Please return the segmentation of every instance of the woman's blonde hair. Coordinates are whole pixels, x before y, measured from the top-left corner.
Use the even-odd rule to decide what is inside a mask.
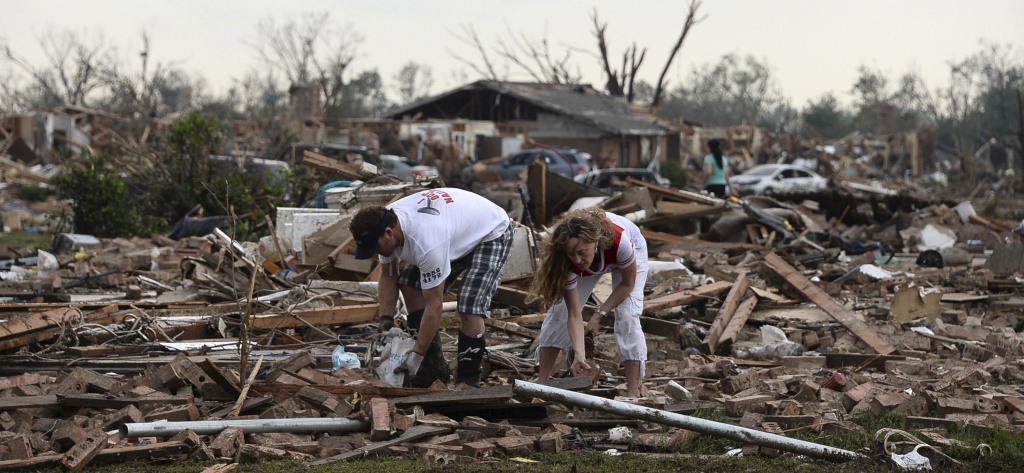
[[[597,243],[598,251],[602,251],[612,246],[614,242],[614,231],[603,210],[592,207],[566,213],[556,222],[549,235],[542,243],[539,266],[531,286],[527,302],[540,301],[541,310],[545,312],[562,300],[566,279],[573,266],[565,250],[566,242],[572,238],[578,238],[584,243]]]

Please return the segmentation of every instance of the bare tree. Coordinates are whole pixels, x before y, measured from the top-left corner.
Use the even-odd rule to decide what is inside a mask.
[[[458,40],[474,48],[480,56],[483,63],[482,66],[475,62],[453,53],[449,51],[450,55],[467,66],[486,80],[499,81],[507,80],[508,76],[507,67],[504,74],[499,74],[491,57],[476,31],[472,26],[463,25],[462,27],[464,36],[454,35]]]
[[[103,74],[112,62],[112,48],[108,46],[101,34],[91,42],[78,33],[68,30],[58,32],[50,28],[37,39],[45,60],[41,63],[35,63],[17,52],[8,44],[0,42],[0,58],[28,76],[31,82],[24,88],[15,88],[21,96],[14,98],[19,109],[39,109],[65,104],[87,106],[92,93],[103,85]]]
[[[595,9],[591,17],[594,29],[593,33],[598,43],[599,56],[606,78],[606,86],[609,94],[625,98],[627,102],[633,103],[636,98],[636,81],[639,70],[646,55],[647,48],[639,49],[635,43],[625,50],[622,56],[621,64],[618,69],[613,68],[608,49],[606,36],[607,22],[601,22]],[[702,0],[693,0],[690,4],[681,34],[672,48],[655,86],[649,107],[653,110],[657,109],[663,101],[667,84],[666,75],[674,59],[677,55],[691,27],[703,19],[697,19],[697,13]]]
[[[313,82],[321,85],[325,97],[324,108],[327,113],[341,108],[345,100],[344,93],[348,81],[346,74],[356,56],[357,48],[363,39],[347,27],[336,25],[331,22],[327,12],[319,14],[305,13],[299,22],[289,21],[279,26],[270,18],[260,21],[258,28],[261,40],[253,46],[262,62],[271,69],[281,72],[288,81],[296,84]]]
[[[511,69],[524,72],[537,82],[561,84],[578,84],[582,79],[582,73],[571,68],[572,48],[567,48],[562,54],[556,55],[546,35],[538,40],[534,40],[525,34],[513,32],[510,26],[506,23],[507,39],[497,36],[495,48],[488,50],[472,26],[463,26],[463,36],[455,36],[462,42],[474,48],[479,55],[483,65],[450,52],[453,57],[469,67],[486,79],[499,81],[507,80]],[[505,74],[498,74],[496,67],[496,61],[491,57],[491,53],[506,62]]]
[[[621,69],[613,69],[610,62],[606,37],[607,23],[602,23],[599,19],[596,8],[592,13],[591,17],[594,29],[594,34],[598,44],[599,55],[606,78],[606,87],[610,95],[626,98],[628,102],[632,103],[634,95],[633,90],[636,75],[646,55],[646,48],[639,51],[635,42],[623,55]]]
[[[433,85],[433,75],[430,67],[411,61],[407,63],[395,74],[394,79],[397,84],[397,89],[399,97],[399,104],[405,105],[428,95]]]
[[[696,19],[696,15],[702,0],[692,0],[690,4],[687,16],[684,22],[683,28],[679,37],[667,59],[658,80],[650,108],[653,110],[657,109],[660,105],[667,86],[666,76],[671,64],[678,53],[691,27],[703,19]]]

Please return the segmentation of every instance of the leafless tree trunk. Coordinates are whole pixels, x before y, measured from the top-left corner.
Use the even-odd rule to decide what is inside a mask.
[[[684,23],[682,31],[678,39],[666,61],[665,65],[659,77],[652,102],[650,106],[651,110],[656,110],[661,103],[667,84],[665,78],[672,62],[679,51],[691,27],[703,19],[696,19],[697,12],[701,4],[701,0],[692,0],[690,4],[688,14]]]
[[[612,69],[608,51],[606,36],[607,24],[601,22],[595,9],[591,16],[594,29],[594,35],[598,42],[599,54],[606,78],[606,87],[610,95],[627,98],[627,101],[632,102],[633,96],[633,87],[637,72],[645,57],[646,48],[638,51],[636,44],[627,49],[623,55],[621,69],[617,70]]]
[[[599,56],[605,73],[607,90],[610,95],[622,97],[632,104],[635,97],[634,87],[638,73],[646,54],[646,48],[639,49],[635,43],[623,53],[621,67],[617,70],[612,68],[606,38],[607,23],[599,21],[596,9],[591,17],[594,28],[593,32],[598,44]],[[677,55],[691,27],[700,21],[696,16],[702,0],[693,0],[690,5],[688,13],[681,34],[672,49],[666,61],[657,83],[650,108],[654,110],[660,105],[667,86],[665,78],[673,60]]]

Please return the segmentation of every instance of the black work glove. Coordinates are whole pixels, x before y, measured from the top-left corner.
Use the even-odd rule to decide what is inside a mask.
[[[394,327],[394,316],[381,316],[379,319],[379,333],[384,333],[388,331]]]

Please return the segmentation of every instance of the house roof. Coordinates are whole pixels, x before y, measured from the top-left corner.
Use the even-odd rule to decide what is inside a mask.
[[[636,113],[628,104],[619,98],[599,92],[589,85],[506,82],[481,80],[414,103],[391,112],[387,116],[393,119],[428,111],[434,104],[450,98],[476,91],[489,91],[529,103],[539,108],[589,125],[611,134],[634,135],[663,135],[666,129],[655,122],[655,117]]]

